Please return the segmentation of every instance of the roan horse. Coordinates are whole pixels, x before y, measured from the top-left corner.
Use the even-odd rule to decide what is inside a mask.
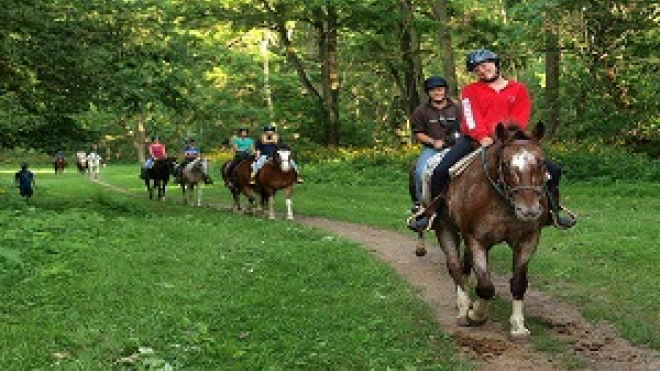
[[[285,146],[280,146],[275,151],[273,157],[266,162],[256,175],[256,190],[261,194],[261,206],[266,211],[266,202],[268,202],[268,215],[271,220],[275,218],[273,207],[274,203],[274,195],[277,190],[284,189],[285,193],[286,215],[286,219],[293,219],[292,206],[292,201],[291,199],[293,186],[297,181],[297,172],[291,167],[292,155],[291,147]]]
[[[514,127],[498,124],[495,133],[495,143],[487,149],[480,149],[473,162],[467,166],[462,174],[451,181],[446,194],[447,211],[438,215],[433,226],[437,239],[445,255],[448,272],[456,285],[458,324],[463,326],[482,325],[487,319],[489,302],[495,296],[495,288],[491,280],[488,264],[488,253],[495,244],[506,242],[513,251],[513,267],[510,289],[513,299],[509,336],[513,339],[528,338],[529,332],[524,323],[523,302],[528,285],[528,264],[538,245],[542,228],[549,216],[544,155],[539,142],[545,131],[543,123],[539,122],[531,134]],[[476,299],[472,304],[467,285],[469,277],[473,271],[476,277]],[[460,243],[463,239],[466,245],[461,261]],[[418,246],[418,256],[424,253]]]
[[[231,175],[228,172],[228,167],[232,160],[230,160],[224,163],[221,170],[223,179],[226,185],[232,194],[234,203],[232,209],[236,211],[242,210],[240,203],[240,197],[241,193],[247,197],[250,202],[246,212],[251,213],[254,207],[255,201],[252,185],[250,184],[251,166],[255,159],[254,154],[241,160],[234,168]]]
[[[203,186],[205,177],[208,175],[208,161],[204,158],[197,158],[183,167],[180,174],[179,181],[183,193],[184,203],[189,204],[192,200],[194,190],[197,189],[197,207],[202,205]]]
[[[64,170],[67,165],[67,163],[66,159],[62,157],[58,157],[53,161],[53,165],[55,173],[56,174],[61,174],[65,171]]]
[[[144,181],[147,188],[150,199],[153,199],[154,193],[154,187],[157,191],[157,196],[159,200],[163,200],[165,197],[165,191],[167,184],[176,164],[176,158],[172,157],[155,159],[152,167],[144,170]]]

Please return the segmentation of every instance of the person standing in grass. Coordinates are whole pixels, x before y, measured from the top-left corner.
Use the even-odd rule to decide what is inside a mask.
[[[16,187],[19,188],[19,194],[26,199],[26,203],[29,203],[30,198],[32,197],[36,186],[34,175],[28,168],[28,164],[24,162],[21,166],[21,170],[16,173],[15,174],[14,182]]]

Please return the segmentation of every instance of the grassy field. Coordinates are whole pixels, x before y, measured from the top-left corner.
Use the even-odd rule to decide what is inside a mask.
[[[439,333],[429,313],[412,288],[405,284],[391,269],[354,244],[320,231],[281,220],[272,221],[233,214],[212,208],[183,207],[176,188],[167,189],[173,202],[149,202],[133,167],[107,167],[102,175],[107,181],[135,192],[136,197],[112,191],[71,172],[56,177],[48,170],[37,168],[37,194],[27,206],[11,186],[13,169],[3,169],[0,217],[4,230],[0,250],[0,334],[0,370],[114,370],[118,369],[259,370],[307,370],[382,369],[466,370],[470,367],[455,357],[456,349],[451,339]],[[207,200],[228,204],[228,193],[219,186],[207,188]]]
[[[182,207],[178,188],[168,187],[168,203],[149,202],[134,167],[119,166],[105,168],[102,179],[138,195],[132,198],[82,181],[75,173],[57,179],[49,174],[38,174],[41,185],[33,207],[25,207],[9,189],[3,196],[2,220],[9,232],[3,240],[2,286],[9,300],[0,304],[3,320],[0,329],[5,336],[0,357],[0,367],[24,362],[37,368],[59,364],[61,369],[83,369],[80,365],[109,368],[118,363],[130,368],[151,362],[195,369],[212,369],[220,363],[227,369],[342,369],[348,363],[360,369],[460,369],[449,341],[438,334],[411,288],[406,286],[386,267],[350,243],[319,231],[278,220],[273,222],[205,208]],[[547,291],[581,308],[588,319],[609,321],[634,343],[660,350],[660,302],[655,271],[660,262],[653,238],[658,234],[657,213],[660,209],[659,184],[602,182],[564,185],[565,203],[581,216],[577,227],[568,231],[546,230],[530,269],[531,287]],[[350,169],[346,164],[306,165],[306,183],[294,190],[294,212],[373,225],[403,231],[409,205],[402,174],[377,168]],[[230,197],[223,185],[217,184],[205,190],[205,201],[229,206]],[[511,263],[507,248],[495,248],[493,261],[497,270],[505,273]],[[285,209],[281,195],[276,201],[276,211]],[[542,332],[542,324],[532,323],[534,333]]]

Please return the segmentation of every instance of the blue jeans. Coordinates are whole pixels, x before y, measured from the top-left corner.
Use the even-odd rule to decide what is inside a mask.
[[[427,162],[431,157],[440,152],[440,151],[435,149],[431,147],[424,146],[417,160],[414,173],[415,195],[416,202],[419,202],[422,196],[422,178],[423,172]]]
[[[144,163],[143,167],[146,169],[150,169],[153,165],[154,163],[154,159],[151,157],[148,157]]]

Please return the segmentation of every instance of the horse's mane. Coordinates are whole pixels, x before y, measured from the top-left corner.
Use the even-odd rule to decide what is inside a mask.
[[[512,121],[506,121],[502,122],[499,122],[496,126],[502,125],[506,131],[506,137],[508,141],[519,140],[529,140],[533,138],[530,133],[524,130],[516,123]]]

